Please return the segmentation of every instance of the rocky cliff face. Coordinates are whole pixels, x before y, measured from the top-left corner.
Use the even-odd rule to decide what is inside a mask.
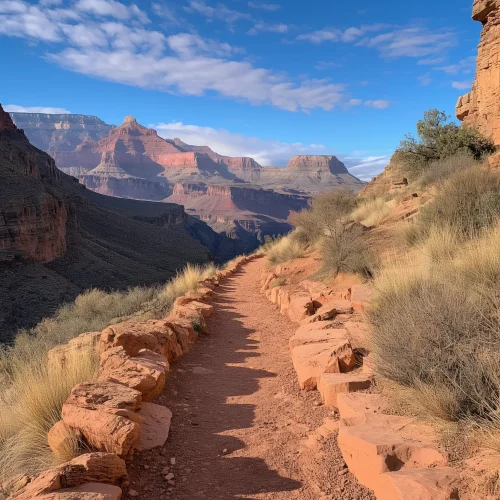
[[[350,174],[344,164],[334,156],[326,155],[306,155],[304,156],[294,156],[289,163],[286,168],[264,167],[260,170],[258,184],[263,187],[286,191],[295,191],[310,194],[315,194],[341,187],[346,187],[355,191],[359,190],[366,184]]]
[[[29,143],[23,131],[16,128],[7,113],[0,108],[0,302],[0,342],[8,340],[10,333],[21,327],[29,327],[54,311],[61,303],[71,300],[83,290],[95,287],[106,290],[165,282],[188,262],[205,263],[218,253],[222,238],[205,224],[189,216],[180,205],[137,201],[103,196],[87,189],[75,179],[58,170],[52,158]],[[235,256],[224,247],[224,259]],[[141,189],[132,183],[131,189]],[[199,242],[212,246],[210,250]]]
[[[475,0],[473,4],[473,19],[482,23],[482,28],[480,42],[478,46],[478,52],[476,74],[471,92],[462,96],[458,100],[456,108],[457,118],[478,129],[485,135],[493,138],[495,144],[500,145],[500,61],[499,57],[500,47],[500,0]],[[500,164],[500,158],[496,155],[494,162]]]
[[[70,114],[15,113],[11,113],[11,117],[18,128],[23,129],[33,145],[42,150],[47,151],[72,151],[86,140],[97,140],[102,137],[107,135],[113,126],[105,123],[97,117],[93,116]]]

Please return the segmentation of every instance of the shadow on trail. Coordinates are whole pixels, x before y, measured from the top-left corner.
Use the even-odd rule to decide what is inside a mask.
[[[254,332],[244,326],[242,316],[237,312],[233,298],[236,287],[235,283],[244,271],[240,271],[228,279],[218,288],[214,301],[217,313],[207,321],[210,333],[201,337],[190,353],[174,364],[165,392],[157,398],[157,402],[168,406],[174,414],[169,438],[163,450],[144,453],[138,462],[146,463],[155,461],[155,454],[169,458],[176,457],[176,465],[173,469],[176,484],[171,494],[173,498],[185,500],[206,499],[244,499],[246,495],[279,492],[289,492],[301,488],[302,483],[282,476],[267,466],[263,459],[257,458],[230,456],[246,446],[240,439],[227,435],[231,431],[251,427],[254,420],[255,405],[232,402],[233,397],[250,395],[259,390],[259,379],[277,376],[269,371],[251,368],[251,359],[260,356],[257,352],[258,342],[247,337]],[[159,483],[165,491],[168,486],[161,474],[137,469],[135,460],[131,473],[132,485],[147,486],[148,482]],[[155,494],[155,489],[150,487],[151,495],[145,496],[149,500],[169,497]],[[203,367],[197,370],[193,371],[194,367]]]

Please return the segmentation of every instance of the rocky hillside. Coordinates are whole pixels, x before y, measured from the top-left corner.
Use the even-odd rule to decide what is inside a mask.
[[[84,289],[96,287],[106,290],[166,281],[188,262],[207,262],[218,249],[222,239],[205,224],[188,216],[181,206],[175,204],[142,202],[106,197],[88,190],[75,179],[58,170],[52,158],[30,144],[23,132],[14,125],[8,114],[0,108],[0,183],[2,187],[0,198],[0,300],[2,304],[0,315],[0,340],[6,340],[11,332],[20,327],[29,326],[48,314],[62,302],[71,300]],[[201,244],[201,239],[213,252]]]

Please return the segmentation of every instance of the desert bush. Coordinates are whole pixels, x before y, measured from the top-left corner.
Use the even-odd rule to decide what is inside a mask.
[[[296,240],[291,232],[291,234],[283,237],[278,240],[276,240],[272,246],[268,248],[266,253],[269,265],[276,265],[280,263],[287,262],[298,258],[302,258],[305,254],[306,250],[305,246],[301,242]]]
[[[63,367],[47,361],[47,353],[52,348],[67,342],[81,333],[101,330],[111,324],[124,319],[145,319],[166,315],[177,297],[198,287],[198,282],[213,275],[217,271],[214,265],[205,266],[189,265],[164,287],[134,288],[126,291],[108,293],[98,290],[90,290],[79,295],[73,303],[62,306],[53,317],[45,319],[30,331],[23,331],[18,334],[14,345],[0,349],[0,404],[2,409],[0,420],[0,480],[16,473],[35,473],[55,463],[55,459],[47,445],[47,431],[59,420],[62,405],[69,395],[72,388],[79,383],[93,380],[97,377],[98,359],[93,348],[77,350],[69,355]],[[67,455],[59,460],[70,459],[78,450],[78,443],[74,442],[74,447],[67,450]]]
[[[496,148],[492,140],[485,137],[477,130],[466,126],[460,126],[453,122],[449,122],[449,116],[444,112],[433,109],[425,112],[423,120],[417,122],[417,139],[408,134],[395,152],[395,159],[400,160],[405,164],[411,177],[417,178],[425,171],[430,164],[458,154],[467,154],[476,160],[480,160],[494,152]]]
[[[462,152],[437,161],[433,161],[424,166],[418,182],[423,188],[431,185],[438,185],[451,176],[460,171],[466,170],[478,165],[478,160],[468,153],[464,153]]]
[[[273,279],[269,284],[269,288],[274,288],[280,286],[284,286],[288,284],[288,280],[284,277],[280,277]]]
[[[415,399],[433,416],[451,420],[472,419],[480,425],[491,429],[492,422],[497,422],[500,409],[500,366],[498,362],[500,345],[500,226],[481,238],[469,242],[453,256],[435,260],[427,258],[425,249],[386,265],[376,277],[376,291],[369,314],[373,328],[373,347],[381,374],[412,390]],[[498,436],[500,425],[495,428]]]
[[[425,206],[421,211],[418,222],[425,236],[431,227],[448,228],[460,237],[467,239],[481,234],[483,230],[492,227],[500,217],[500,174],[477,166],[459,172],[444,182],[441,188],[433,201]]]
[[[358,224],[352,222],[352,213],[356,208],[358,203],[355,195],[347,189],[339,189],[319,196],[312,201],[311,209],[304,210],[293,216],[290,221],[296,226],[296,231],[300,231],[308,242],[318,244],[321,251],[323,266],[321,274],[332,274],[336,276],[340,272],[350,272],[366,274],[370,275],[371,259],[370,253],[363,237],[363,227]]]

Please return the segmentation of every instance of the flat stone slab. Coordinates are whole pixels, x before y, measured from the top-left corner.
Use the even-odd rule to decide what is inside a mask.
[[[340,373],[352,370],[355,364],[355,359],[354,354],[348,341],[344,339],[331,342],[324,342],[297,346],[292,351],[292,359],[294,367],[298,377],[300,388],[306,390],[312,390],[316,388],[320,377],[324,373]]]
[[[77,487],[58,490],[54,492],[41,495],[38,498],[42,500],[120,500],[122,497],[122,491],[119,487],[111,485],[99,483],[88,483]]]
[[[458,498],[456,485],[454,484],[458,474],[455,470],[449,467],[437,467],[433,468],[404,469],[399,471],[386,473],[380,475],[374,489],[377,500],[450,500]]]
[[[358,372],[354,373],[326,373],[322,374],[318,383],[318,387],[323,403],[328,407],[338,407],[337,398],[340,393],[348,393],[362,390],[369,389],[373,381],[373,377],[362,372]]]
[[[347,332],[345,329],[333,328],[327,329],[321,328],[322,321],[317,323],[312,323],[313,328],[309,327],[300,327],[296,332],[289,340],[289,346],[292,351],[296,346],[326,342],[348,341]],[[316,327],[313,325],[319,325]]]
[[[446,457],[437,450],[435,433],[431,427],[415,423],[413,418],[371,413],[365,413],[355,417],[341,420],[339,429],[338,444],[349,470],[353,473],[361,484],[369,488],[374,489],[381,474],[388,472],[401,470],[406,467],[410,468],[444,466],[447,462]]]
[[[164,406],[151,403],[143,403],[140,411],[137,412],[139,416],[143,418],[140,428],[140,432],[138,441],[134,448],[139,451],[143,451],[152,449],[164,445],[168,438],[172,416],[172,412]]]
[[[319,321],[325,321],[333,319],[340,314],[351,314],[353,310],[351,302],[347,300],[337,299],[327,302],[317,309],[313,315],[306,317],[302,319],[301,324],[311,323]]]
[[[338,410],[342,419],[346,419],[358,416],[368,412],[369,413],[380,413],[388,408],[388,403],[386,399],[379,394],[357,393],[340,393],[337,397]]]
[[[371,287],[365,284],[360,284],[351,286],[351,300],[353,308],[358,311],[364,310],[370,303],[372,297],[373,291]]]
[[[369,349],[369,327],[366,323],[358,321],[344,321],[344,327],[347,331],[349,339],[353,348],[357,349],[362,348]]]

